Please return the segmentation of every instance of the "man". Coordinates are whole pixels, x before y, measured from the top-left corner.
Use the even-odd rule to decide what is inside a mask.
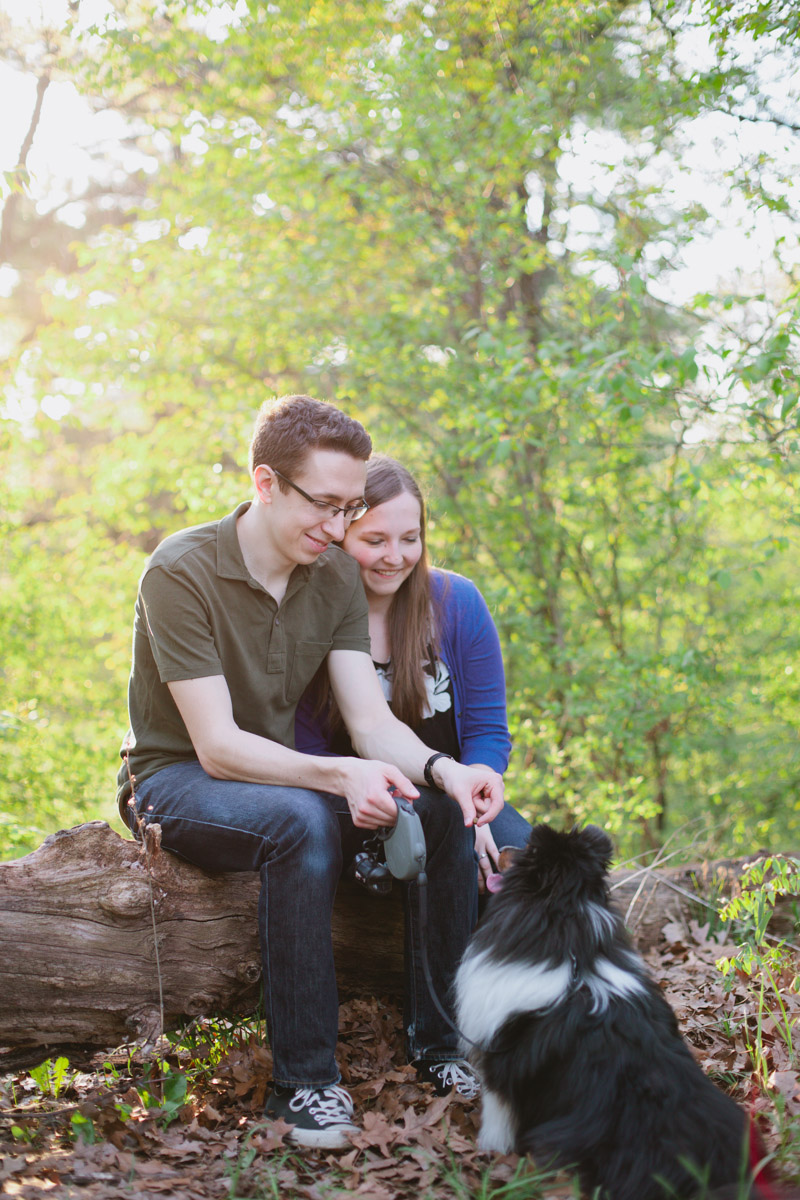
[[[156,549],[141,579],[136,607],[129,703],[131,729],[124,743],[118,790],[121,812],[134,831],[141,821],[161,824],[162,845],[209,871],[258,870],[261,876],[259,919],[267,1026],[273,1055],[274,1080],[265,1115],[293,1124],[292,1141],[301,1145],[340,1149],[357,1127],[335,1060],[339,1009],[331,940],[331,912],[339,875],[373,830],[397,820],[393,789],[413,802],[425,829],[430,917],[427,936],[436,992],[445,997],[475,920],[477,887],[472,826],[490,821],[503,807],[502,779],[488,768],[468,768],[424,745],[388,709],[370,657],[366,602],[356,562],[333,545],[365,510],[363,491],[371,441],[361,425],[329,404],[304,396],[289,396],[262,407],[249,451],[254,497],[222,520],[173,534]],[[465,1079],[466,1065],[458,1059],[457,1036],[432,1005],[420,965],[417,889],[409,888],[406,916],[406,1042],[419,1076],[442,1089]],[[323,662],[358,759],[300,755],[293,747],[295,706]]]

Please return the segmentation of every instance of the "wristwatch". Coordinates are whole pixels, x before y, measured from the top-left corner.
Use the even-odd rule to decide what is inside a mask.
[[[453,761],[453,756],[446,753],[441,752],[432,754],[425,764],[423,771],[424,777],[428,785],[435,790],[444,791],[434,780],[432,772],[432,768],[435,762],[440,759],[445,758]]]

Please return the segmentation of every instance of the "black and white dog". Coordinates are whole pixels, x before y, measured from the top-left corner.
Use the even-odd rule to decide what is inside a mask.
[[[606,875],[613,851],[609,837],[594,825],[564,833],[539,824],[504,878],[466,952],[456,979],[458,1026],[471,1045],[466,1051],[483,1082],[483,1104],[479,1146],[486,1151],[532,1153],[540,1164],[576,1169],[585,1194],[605,1200],[652,1200],[708,1196],[766,1200],[778,1194],[764,1176],[749,1189],[751,1159],[762,1155],[751,1147],[747,1115],[703,1074],[681,1037],[674,1014],[628,939],[621,918],[610,905]]]

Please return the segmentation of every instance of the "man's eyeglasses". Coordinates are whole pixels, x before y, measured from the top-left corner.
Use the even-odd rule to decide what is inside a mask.
[[[346,524],[359,519],[366,513],[369,507],[365,501],[350,506],[338,506],[330,502],[314,498],[276,469],[272,468],[273,472],[277,476],[317,509],[322,519],[332,519],[342,513]]]

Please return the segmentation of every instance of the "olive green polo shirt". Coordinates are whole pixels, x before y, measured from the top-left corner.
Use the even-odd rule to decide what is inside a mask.
[[[236,530],[237,519],[250,506],[246,502],[222,520],[187,529],[169,537],[156,548],[140,581],[134,619],[133,660],[128,692],[130,768],[138,782],[174,762],[197,759],[191,740],[166,684],[172,681],[224,675],[230,692],[235,723],[242,729],[293,748],[295,709],[316,671],[332,648],[370,652],[366,601],[356,561],[333,545],[312,564],[296,566],[280,604],[247,572]],[[131,791],[124,761],[118,776],[120,809]]]

